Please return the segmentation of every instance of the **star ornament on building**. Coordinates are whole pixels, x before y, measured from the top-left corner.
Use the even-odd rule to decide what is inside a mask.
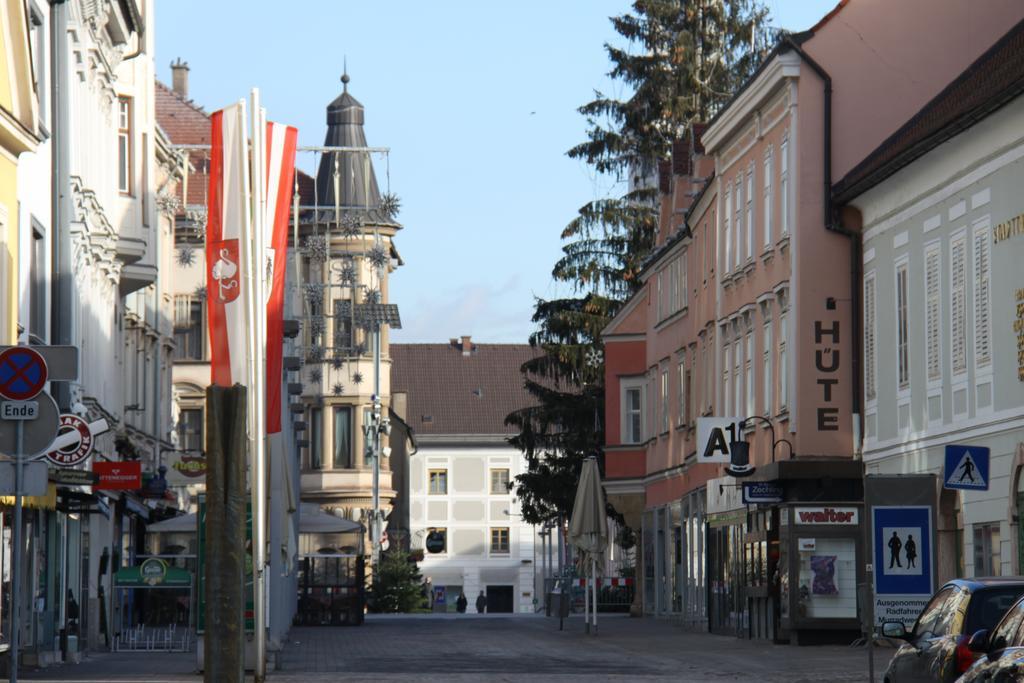
[[[587,365],[592,368],[598,368],[603,362],[603,352],[599,349],[595,347],[591,347],[586,353],[585,361]]]
[[[328,244],[326,238],[321,235],[309,235],[305,241],[304,250],[312,262],[319,263],[325,263],[328,259]]]
[[[179,266],[187,268],[195,264],[195,248],[188,246],[180,247],[176,250],[176,261]]]
[[[389,258],[389,254],[386,248],[381,244],[375,244],[369,251],[367,254],[367,259],[371,265],[377,268],[383,268],[388,262]]]
[[[348,238],[355,238],[361,236],[362,232],[362,219],[357,215],[353,213],[347,213],[342,217],[340,229],[342,236]]]
[[[340,383],[335,383],[332,388],[332,394],[335,396],[341,396],[344,392],[344,386]]]

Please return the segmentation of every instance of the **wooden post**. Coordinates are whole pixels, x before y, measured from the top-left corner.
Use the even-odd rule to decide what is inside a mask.
[[[206,615],[204,677],[205,683],[244,683],[244,612],[246,493],[247,434],[246,425],[247,408],[246,387],[237,384],[230,388],[210,385],[206,392],[206,446],[207,468],[206,543],[205,568]]]

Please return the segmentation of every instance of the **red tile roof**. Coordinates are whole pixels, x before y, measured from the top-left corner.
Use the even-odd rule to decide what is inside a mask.
[[[156,81],[155,96],[157,122],[167,135],[173,144],[188,145],[209,145],[211,132],[209,114],[191,100],[184,99],[163,83]],[[193,169],[188,178],[188,206],[206,206],[208,183],[207,162],[209,154],[207,150],[198,150],[189,153],[189,160]],[[298,175],[300,193],[303,205],[312,205],[315,192],[314,179],[299,170]],[[181,200],[181,183],[177,190],[177,198]]]
[[[461,341],[455,340],[446,344],[390,344],[392,393],[405,392],[407,396],[407,422],[418,435],[510,435],[516,431],[504,424],[505,417],[515,410],[537,404],[524,388],[524,378],[520,370],[522,364],[540,353],[526,344],[470,344],[472,349],[469,355],[463,355]]]

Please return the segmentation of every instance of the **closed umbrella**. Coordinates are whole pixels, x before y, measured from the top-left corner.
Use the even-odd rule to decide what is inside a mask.
[[[595,634],[597,627],[596,620],[597,600],[596,577],[599,563],[603,566],[604,552],[608,543],[608,538],[604,492],[601,484],[597,461],[594,457],[588,457],[583,465],[574,503],[569,529],[569,540],[577,548],[584,574],[589,564],[591,579],[590,584],[585,591],[587,610],[586,628],[589,633],[592,619]],[[588,603],[592,603],[593,611],[591,616]],[[591,601],[589,594],[593,586],[593,596]]]

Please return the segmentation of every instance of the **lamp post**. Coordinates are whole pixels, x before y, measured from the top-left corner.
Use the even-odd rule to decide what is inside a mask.
[[[750,444],[745,440],[736,439],[729,444],[731,461],[725,472],[737,478],[753,475],[755,468],[749,464],[749,450]],[[762,416],[754,415],[741,420],[737,425],[737,435],[741,434],[749,421],[760,421],[769,428],[771,436],[771,462],[775,463],[775,450],[778,444],[784,443],[788,446],[791,460],[793,456],[793,448],[791,442],[785,439],[776,439],[775,435],[774,426],[771,421]]]

